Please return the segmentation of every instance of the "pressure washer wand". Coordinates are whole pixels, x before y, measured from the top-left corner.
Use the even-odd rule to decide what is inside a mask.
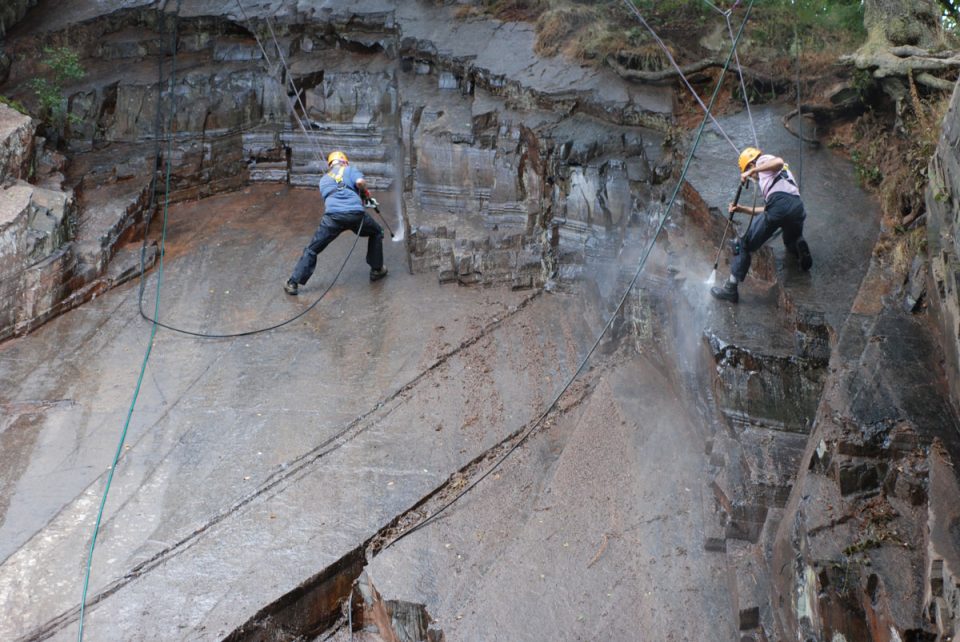
[[[391,239],[396,239],[395,235],[391,227],[384,216],[381,213],[379,209],[379,203],[375,199],[371,198],[364,204],[373,209],[378,215],[390,234]]]
[[[721,253],[730,227],[734,219],[735,212],[730,212],[727,222],[724,229],[711,274],[706,282],[709,286],[715,284],[716,280],[716,274],[718,267]],[[733,204],[737,205],[746,181],[740,181],[734,200]]]

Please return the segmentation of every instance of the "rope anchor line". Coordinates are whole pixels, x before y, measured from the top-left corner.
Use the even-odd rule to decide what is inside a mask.
[[[363,227],[362,220],[357,230],[353,245],[329,284],[311,304],[292,317],[272,325],[251,330],[229,333],[208,333],[180,328],[173,325],[161,322],[145,313],[142,304],[142,290],[139,304],[141,317],[150,322],[155,323],[160,327],[178,333],[200,338],[217,339],[236,338],[260,334],[281,328],[301,318],[315,308],[323,300],[338,281],[358,244]],[[317,163],[324,166],[323,154],[318,139],[308,131],[296,109],[298,103],[305,116],[308,110],[301,98],[301,94],[291,73],[271,20],[268,15],[266,23],[286,78],[296,98],[295,103],[288,103],[291,113],[307,140],[312,143]],[[263,57],[268,73],[272,70],[274,63],[253,26],[252,21],[240,1],[235,1],[246,23],[248,29],[254,36]]]
[[[144,235],[141,249],[138,297],[139,315],[151,323],[150,334],[130,404],[110,468],[98,509],[86,560],[78,618],[78,642],[83,642],[85,615],[94,553],[107,500],[117,466],[127,436],[153,347],[158,327],[181,333],[204,338],[231,338],[251,335],[275,329],[293,322],[312,310],[327,294],[337,282],[359,241],[363,223],[358,228],[354,243],[331,283],[312,304],[293,317],[275,325],[251,331],[228,334],[206,334],[182,329],[159,321],[160,311],[160,300],[163,280],[165,247],[170,199],[174,135],[167,135],[168,148],[166,158],[162,229],[159,250],[157,286],[152,317],[144,311],[143,302],[145,287],[145,258],[148,232],[151,216],[147,215],[144,225]],[[177,43],[182,0],[178,0],[170,37],[171,69],[168,82],[170,107],[167,127],[168,133],[173,131],[173,122],[176,112],[176,95],[174,89],[176,79]],[[162,96],[163,88],[163,57],[159,58],[158,107],[155,125],[157,146],[154,159],[154,171],[152,181],[156,180],[160,156]],[[299,97],[295,84],[283,58],[279,43],[271,26],[271,33],[290,82]],[[310,136],[296,112],[293,108],[293,114],[307,138],[314,142],[319,152],[319,143]],[[257,35],[257,41],[266,62],[270,66],[270,60]],[[170,0],[166,0],[163,5],[157,4],[157,11],[163,14],[167,9]],[[246,16],[243,6],[237,1],[242,13]],[[151,188],[151,200],[157,190]]]
[[[689,153],[686,159],[674,190],[659,221],[654,234],[639,261],[637,269],[632,279],[625,289],[617,305],[592,345],[583,357],[574,373],[570,376],[546,408],[532,421],[527,429],[507,451],[496,460],[494,464],[431,514],[407,530],[401,533],[381,548],[381,552],[391,547],[401,540],[431,523],[442,513],[453,505],[473,489],[495,470],[531,436],[539,429],[577,378],[584,370],[590,359],[613,324],[638,280],[667,221],[671,210],[676,201],[699,144],[724,80],[724,76],[732,61],[753,7],[754,0],[750,0],[743,21],[733,42],[731,50],[723,67]]]

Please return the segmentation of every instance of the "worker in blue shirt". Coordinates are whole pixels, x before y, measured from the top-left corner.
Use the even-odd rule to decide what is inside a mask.
[[[320,179],[319,188],[325,204],[325,211],[319,226],[295,267],[291,276],[284,285],[285,293],[297,296],[300,286],[305,284],[314,272],[318,255],[325,247],[345,230],[350,230],[368,238],[366,261],[370,268],[370,281],[376,281],[385,277],[389,271],[383,264],[383,229],[364,209],[365,204],[375,208],[378,204],[367,189],[363,174],[351,166],[345,153],[341,151],[330,152],[327,160],[329,171]]]

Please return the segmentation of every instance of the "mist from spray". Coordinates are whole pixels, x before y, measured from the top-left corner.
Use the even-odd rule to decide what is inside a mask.
[[[708,278],[704,283],[709,286],[712,286],[716,284],[717,270],[713,269],[710,274]]]
[[[404,240],[405,229],[402,212],[403,212],[402,201],[403,197],[402,182],[402,173],[396,176],[393,182],[394,199],[396,204],[396,224],[394,231],[393,242],[398,242]]]

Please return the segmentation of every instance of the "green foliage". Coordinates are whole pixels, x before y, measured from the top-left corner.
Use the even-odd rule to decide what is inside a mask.
[[[854,164],[858,179],[862,186],[877,186],[883,181],[883,174],[875,160],[875,150],[871,150],[867,153],[863,153],[855,149],[851,154],[851,159]]]
[[[942,11],[944,26],[949,30],[955,32],[960,24],[960,0],[939,0]]]
[[[3,104],[19,112],[24,115],[29,115],[29,112],[20,102],[2,95],[0,95],[0,104]]]
[[[86,73],[75,51],[67,47],[44,47],[44,57],[40,63],[49,70],[48,75],[32,79],[30,83],[39,103],[39,115],[42,120],[57,130],[61,130],[68,121],[74,123],[76,119],[67,113],[67,100],[63,93],[63,88],[65,83],[83,78]]]
[[[838,45],[843,46],[861,42],[866,34],[863,22],[863,8],[861,0],[795,0],[771,0],[754,6],[750,36],[762,45],[783,50],[793,46],[795,29],[800,37],[802,46],[806,48],[832,48]]]
[[[635,6],[645,15],[649,14],[656,15],[675,15],[682,14],[687,16],[708,15],[715,11],[704,2],[691,2],[688,0],[634,0]],[[720,2],[715,4],[719,6],[724,3]]]

